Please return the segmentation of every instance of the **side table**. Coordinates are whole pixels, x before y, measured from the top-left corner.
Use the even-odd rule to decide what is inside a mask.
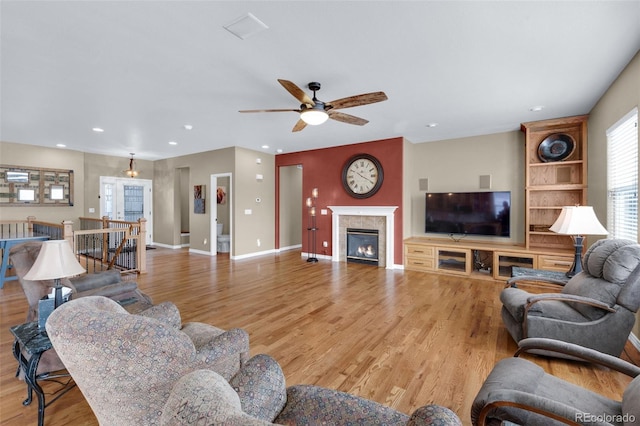
[[[23,405],[28,405],[32,402],[33,392],[35,392],[38,399],[38,425],[43,426],[44,422],[44,412],[45,408],[73,388],[75,384],[68,373],[60,374],[54,374],[47,372],[40,375],[36,374],[39,361],[43,353],[52,348],[52,344],[45,330],[38,327],[38,322],[36,321],[11,327],[10,330],[15,338],[13,349],[13,353],[25,375],[24,378],[27,385],[27,398],[23,401]],[[56,392],[58,394],[50,401],[45,404],[45,398],[44,391],[38,383],[39,380],[54,380],[64,386]],[[62,377],[67,377],[68,381],[64,384],[56,380]],[[31,356],[27,359],[24,352],[28,353]]]

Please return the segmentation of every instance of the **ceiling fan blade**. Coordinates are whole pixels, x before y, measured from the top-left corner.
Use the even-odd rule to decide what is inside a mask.
[[[300,102],[303,104],[314,106],[315,102],[301,89],[297,85],[290,81],[281,79],[278,79],[278,82],[291,94]]]
[[[384,92],[373,92],[370,93],[352,96],[340,99],[325,103],[325,105],[330,107],[334,109],[346,108],[370,104],[379,102],[384,101],[388,99]]]
[[[359,125],[361,126],[367,124],[369,121],[358,117],[343,113],[335,111],[328,111],[329,118],[338,121],[350,124]]]
[[[272,112],[300,112],[302,111],[299,109],[259,109],[255,110],[241,110],[238,112],[243,113],[253,113]]]
[[[292,132],[297,132],[303,130],[306,126],[308,124],[301,119],[299,119],[292,129]]]

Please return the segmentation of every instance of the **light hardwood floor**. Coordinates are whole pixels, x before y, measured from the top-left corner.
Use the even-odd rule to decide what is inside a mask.
[[[170,300],[178,306],[185,321],[202,321],[224,328],[242,327],[249,332],[252,354],[268,353],[282,365],[288,384],[306,383],[329,387],[356,394],[388,405],[407,413],[424,404],[435,403],[449,407],[458,413],[465,425],[470,423],[470,407],[478,390],[495,363],[502,358],[512,356],[516,347],[501,322],[499,295],[502,283],[398,270],[390,270],[357,264],[335,263],[323,259],[317,264],[306,263],[298,250],[231,262],[227,254],[213,257],[189,253],[187,249],[173,250],[160,248],[148,251],[149,272],[137,278],[140,288],[158,302]],[[6,426],[36,424],[37,403],[24,407],[25,384],[14,377],[17,364],[12,355],[12,337],[8,328],[25,320],[27,304],[17,281],[11,281],[0,292],[0,423]],[[579,363],[526,356],[554,374],[613,398],[618,398],[630,379],[616,372]],[[98,424],[77,387],[46,409],[45,422],[46,426]]]

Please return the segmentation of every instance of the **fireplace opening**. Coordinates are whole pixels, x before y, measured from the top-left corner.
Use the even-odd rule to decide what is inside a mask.
[[[374,229],[369,229],[347,228],[346,233],[346,262],[368,264],[377,266],[379,265],[378,248],[379,231]]]

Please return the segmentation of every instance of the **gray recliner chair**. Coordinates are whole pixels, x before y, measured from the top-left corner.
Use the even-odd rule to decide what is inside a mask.
[[[72,289],[71,298],[101,295],[112,299],[124,305],[127,310],[133,313],[141,312],[153,306],[152,299],[139,289],[136,282],[122,280],[119,270],[112,269],[96,273],[90,273],[75,277],[62,279],[62,285]],[[37,320],[38,316],[39,301],[54,289],[54,280],[36,281],[26,280],[24,277],[31,268],[39,255],[43,241],[29,241],[13,246],[10,250],[9,257],[29,305],[29,309],[27,313],[27,322]]]
[[[573,343],[615,356],[620,356],[630,333],[635,323],[635,315],[640,306],[640,245],[630,240],[612,239],[604,239],[594,243],[586,252],[583,261],[583,271],[572,277],[559,293],[534,294],[515,287],[520,280],[532,281],[532,277],[520,277],[509,280],[509,286],[500,293],[500,299],[503,304],[502,317],[505,325],[514,340],[518,342],[525,338],[548,338]],[[541,277],[534,280],[544,281]]]
[[[520,342],[520,347],[515,357],[505,358],[496,364],[476,396],[471,409],[471,421],[474,426],[514,424],[532,426],[547,426],[563,424],[582,425],[635,425],[640,419],[640,368],[621,359],[573,344],[547,339],[525,339]],[[634,378],[626,388],[621,400],[614,400],[558,378],[545,372],[541,367],[530,361],[517,357],[521,352],[531,353],[539,350],[578,359],[610,368]]]

